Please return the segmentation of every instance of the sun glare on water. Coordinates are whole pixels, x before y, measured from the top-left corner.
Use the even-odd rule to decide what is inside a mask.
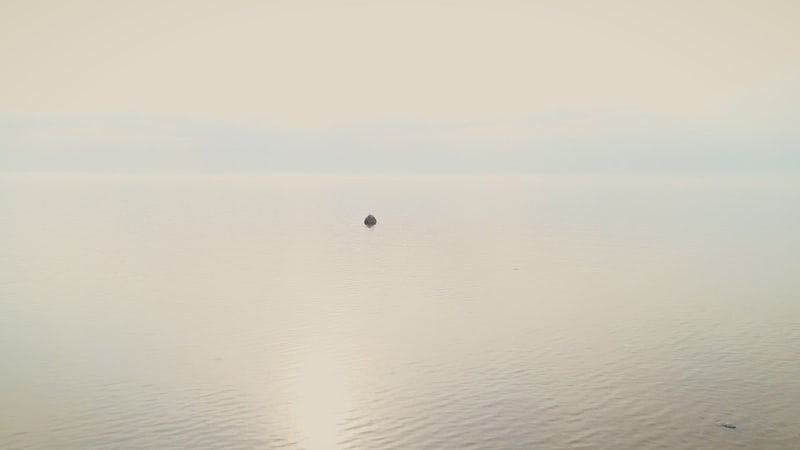
[[[345,424],[346,416],[352,405],[350,393],[338,363],[328,355],[318,353],[311,356],[301,367],[292,388],[291,418],[301,448],[312,450],[326,450],[339,448],[342,428]]]

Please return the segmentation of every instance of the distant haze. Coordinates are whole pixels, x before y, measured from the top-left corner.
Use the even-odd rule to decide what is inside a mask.
[[[432,2],[280,1],[33,1],[4,1],[0,15],[0,171],[240,171],[348,171],[377,170],[430,171],[655,172],[796,173],[800,168],[800,56],[800,3],[793,1],[683,1],[661,2],[605,1],[436,1]]]

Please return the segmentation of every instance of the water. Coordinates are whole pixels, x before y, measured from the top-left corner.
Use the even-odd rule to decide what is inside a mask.
[[[7,448],[576,449],[800,449],[800,184],[796,180],[589,177],[355,176],[193,176],[3,175],[0,188],[0,447]],[[378,226],[366,229],[361,221],[370,212],[378,218]],[[718,421],[736,424],[735,431],[714,425]]]

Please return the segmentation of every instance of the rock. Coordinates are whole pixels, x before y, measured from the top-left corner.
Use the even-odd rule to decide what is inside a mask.
[[[366,226],[371,227],[375,225],[376,225],[377,221],[375,217],[374,216],[370,214],[365,218],[364,223]]]

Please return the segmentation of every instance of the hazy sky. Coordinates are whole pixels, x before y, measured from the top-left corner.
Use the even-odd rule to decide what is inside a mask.
[[[0,170],[367,170],[696,171],[800,171],[800,1],[778,1],[568,1],[201,1],[0,0]]]

